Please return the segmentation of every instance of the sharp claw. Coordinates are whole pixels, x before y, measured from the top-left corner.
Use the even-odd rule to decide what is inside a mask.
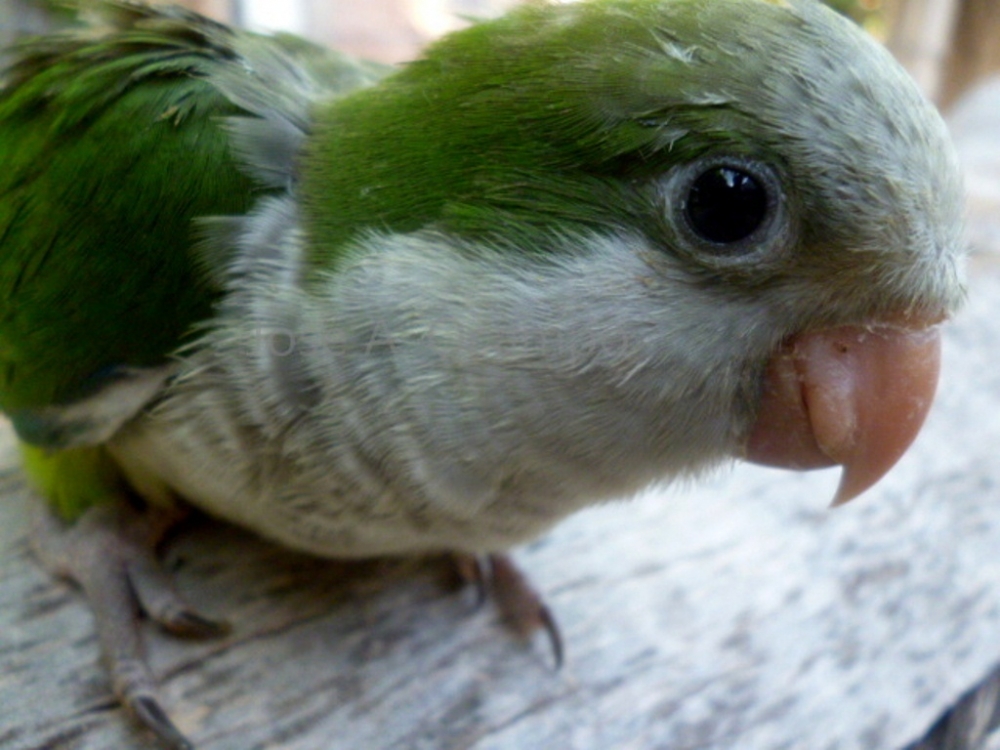
[[[524,637],[530,636],[536,629],[543,628],[548,635],[557,669],[561,667],[563,660],[563,645],[560,631],[553,615],[524,575],[517,567],[508,555],[495,554],[489,556],[495,596],[499,608],[508,624],[515,632]]]
[[[542,604],[538,614],[544,629],[548,636],[553,653],[555,669],[560,670],[564,662],[564,649],[562,636],[558,625],[548,606]]]
[[[194,750],[194,746],[177,728],[157,701],[149,696],[142,696],[128,703],[129,707],[139,720],[143,724],[153,731],[171,750]]]

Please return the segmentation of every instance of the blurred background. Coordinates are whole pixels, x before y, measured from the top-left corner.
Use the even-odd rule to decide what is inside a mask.
[[[363,56],[391,63],[412,59],[426,42],[473,19],[499,15],[522,0],[179,0],[182,4],[218,19],[261,30],[284,29]],[[1000,2],[996,0],[827,0],[828,4],[855,19],[886,44],[909,69],[928,95],[945,107],[976,82],[1000,70]],[[49,0],[0,0],[0,44],[22,33],[45,27],[44,5]]]

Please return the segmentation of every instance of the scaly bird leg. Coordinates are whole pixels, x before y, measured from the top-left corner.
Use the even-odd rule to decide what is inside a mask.
[[[178,593],[156,556],[156,549],[166,534],[184,516],[180,510],[151,509],[141,512],[123,503],[108,503],[90,507],[73,526],[67,527],[44,506],[38,513],[32,536],[34,550],[44,565],[57,575],[75,581],[82,588],[94,611],[101,648],[110,672],[114,692],[125,706],[172,750],[189,750],[193,747],[166,714],[157,695],[155,683],[143,654],[139,630],[139,617],[143,613],[170,633],[190,637],[219,636],[229,630],[225,624],[203,617]]]

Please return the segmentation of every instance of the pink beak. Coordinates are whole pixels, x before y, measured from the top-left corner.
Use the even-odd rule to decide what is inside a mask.
[[[807,469],[843,465],[843,472],[833,505],[844,504],[877,483],[896,463],[916,437],[933,402],[940,366],[940,334],[935,321],[922,326],[902,325],[848,326],[801,334],[790,339],[768,364],[758,419],[752,429],[745,450],[745,459],[756,463],[794,469]]]

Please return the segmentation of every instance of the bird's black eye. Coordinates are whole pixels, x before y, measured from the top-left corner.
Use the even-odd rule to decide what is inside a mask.
[[[724,153],[718,150],[671,168],[654,183],[658,208],[664,220],[658,227],[664,232],[660,240],[667,254],[684,256],[696,264],[712,269],[762,269],[779,263],[796,244],[799,225],[794,221],[793,198],[786,189],[791,183],[790,177],[770,161],[738,153]]]
[[[761,181],[744,169],[718,164],[704,171],[691,182],[686,199],[684,213],[690,227],[699,237],[712,243],[727,244],[738,242],[752,235],[761,225],[768,214],[769,202],[767,191]]]

